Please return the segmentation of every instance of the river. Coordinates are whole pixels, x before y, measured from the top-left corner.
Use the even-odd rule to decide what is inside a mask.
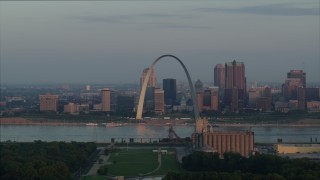
[[[123,138],[127,140],[134,137],[136,141],[150,142],[150,137],[152,141],[168,137],[168,126],[150,125],[135,125],[116,127],[94,126],[82,126],[78,125],[72,126],[34,125],[0,125],[0,138],[1,142],[7,141],[26,142],[32,142],[36,140],[47,141],[63,141],[70,142],[70,141],[87,142],[93,141],[100,142],[110,142],[112,137],[117,141],[119,141]],[[316,137],[319,143],[320,139],[320,127],[308,127],[251,127],[255,134],[254,141],[260,143],[276,143],[278,138],[282,138],[283,142],[310,142],[311,137],[314,143]],[[194,130],[194,126],[174,126],[173,129],[180,137],[190,137]],[[216,127],[215,130],[222,131],[242,131],[249,129],[245,127]]]

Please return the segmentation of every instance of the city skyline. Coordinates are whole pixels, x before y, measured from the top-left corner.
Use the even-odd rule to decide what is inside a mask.
[[[319,28],[319,2],[312,0],[306,2],[302,0],[258,2],[246,0],[239,2],[231,0],[227,2],[161,2],[157,1],[149,2],[126,1],[122,2],[18,2],[1,2],[0,30],[1,40],[1,84],[65,83],[139,83],[139,78],[143,69],[156,58],[163,54],[172,54],[181,58],[189,70],[194,82],[199,78],[204,82],[214,82],[213,70],[216,64],[233,61],[240,61],[246,63],[246,70],[247,82],[260,81],[268,82],[272,81],[283,82],[286,78],[286,72],[293,69],[300,69],[307,73],[308,82],[319,82],[320,70],[319,51],[320,47]],[[174,78],[178,81],[186,81],[180,65],[174,63],[160,63],[155,70],[159,79]]]

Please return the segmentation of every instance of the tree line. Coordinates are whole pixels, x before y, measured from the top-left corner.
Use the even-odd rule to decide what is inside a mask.
[[[61,142],[48,142],[36,141],[33,143],[0,143],[0,179],[12,179],[10,180],[19,179],[70,179],[73,173],[77,171],[82,166],[88,162],[88,158],[96,149],[96,145],[93,143],[85,143],[73,142],[69,143]]]
[[[299,159],[295,159],[283,158],[275,155],[257,154],[248,158],[240,156],[240,154],[228,152],[224,154],[222,159],[220,158],[218,153],[196,152],[187,156],[182,159],[183,165],[182,163],[183,168],[189,172],[185,173],[171,172],[166,175],[164,179],[167,180],[177,180],[181,179],[185,180],[206,179],[271,179],[288,179],[292,180],[309,179],[320,179],[320,163],[318,162],[311,161],[305,158]]]

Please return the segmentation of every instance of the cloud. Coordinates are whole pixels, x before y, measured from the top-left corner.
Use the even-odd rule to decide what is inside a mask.
[[[133,19],[133,17],[131,16],[126,15],[110,16],[94,16],[90,15],[92,16],[74,16],[71,18],[76,19],[85,22],[97,22],[110,23],[115,24],[122,23],[126,23]]]
[[[195,17],[196,16],[180,15],[169,14],[157,13],[143,13],[145,14],[129,15],[111,15],[113,16],[105,15],[100,15],[78,16],[73,16],[70,18],[74,19],[87,23],[98,23],[119,24],[126,24],[141,25],[145,25],[154,26],[158,28],[183,28],[188,29],[186,28],[195,29],[202,29],[211,28],[207,26],[201,26],[188,23],[183,23],[177,20],[180,19],[187,19]],[[173,22],[171,21],[174,20]],[[180,22],[178,23],[175,22]]]
[[[250,6],[238,8],[200,8],[196,9],[199,11],[206,12],[222,12],[239,13],[254,14],[263,15],[284,16],[315,16],[319,15],[319,9],[316,4],[314,7],[307,8],[299,7],[294,7],[293,4],[269,4],[271,5],[266,5]]]

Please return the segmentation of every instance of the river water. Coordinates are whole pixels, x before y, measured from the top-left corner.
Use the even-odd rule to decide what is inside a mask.
[[[92,141],[101,142],[110,142],[113,137],[116,141],[120,141],[123,137],[126,141],[130,138],[135,138],[134,142],[149,142],[151,137],[152,141],[168,137],[168,126],[150,125],[135,125],[116,127],[94,126],[83,126],[77,125],[73,126],[33,125],[0,125],[0,138],[1,142],[7,141],[28,142],[32,142],[36,140],[47,141],[62,141],[71,142],[69,141],[88,142]],[[254,141],[261,143],[276,143],[278,138],[282,138],[283,142],[310,142],[310,138],[314,143],[316,138],[320,142],[320,127],[312,127],[253,127],[252,129],[255,134]],[[181,137],[190,137],[194,130],[194,126],[174,126],[173,128],[177,135]],[[215,130],[222,131],[241,131],[248,130],[248,128],[242,127],[216,127]]]

